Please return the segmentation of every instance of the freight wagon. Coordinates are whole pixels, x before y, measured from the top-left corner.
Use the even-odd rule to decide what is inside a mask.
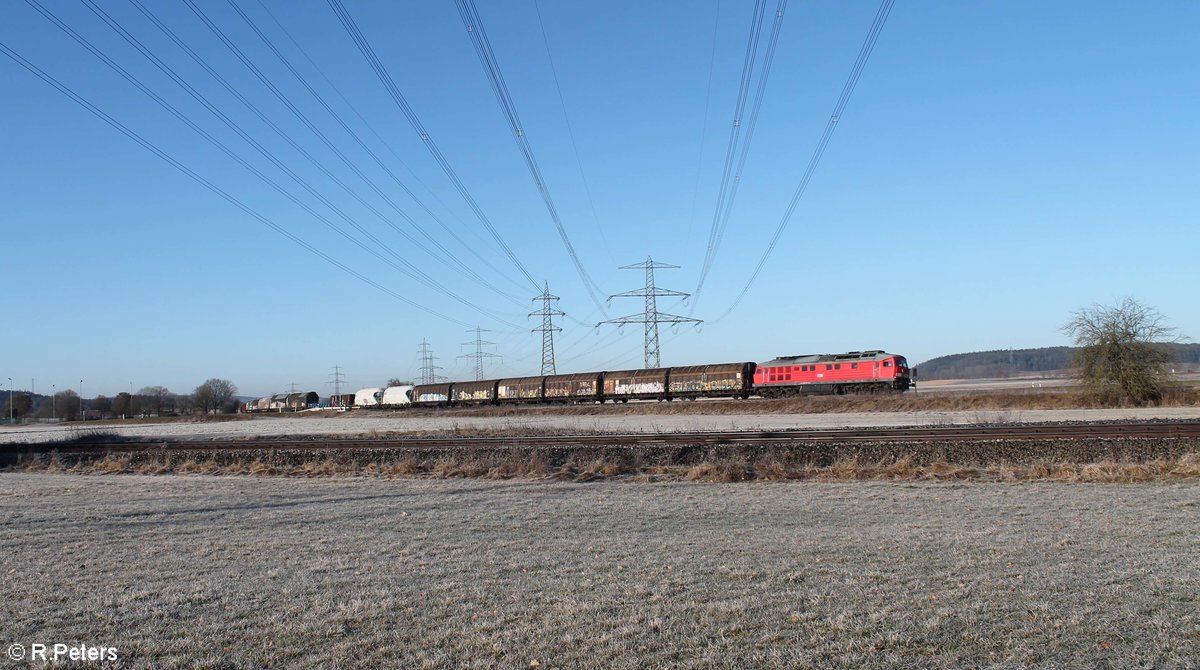
[[[502,379],[497,382],[495,398],[497,402],[509,403],[532,402],[541,402],[544,397],[544,391],[548,377],[523,377],[525,378]]]
[[[249,401],[243,405],[243,411],[252,413],[298,411],[318,406],[320,401],[319,395],[315,392],[295,392],[277,394]]]
[[[904,357],[877,350],[841,354],[785,356],[760,364],[748,362],[529,377],[391,387],[387,389],[363,389],[354,395],[354,407],[459,406],[493,404],[586,402],[626,402],[637,399],[666,401],[681,399],[730,397],[744,399],[754,395],[770,398],[790,395],[871,392],[888,390],[903,391],[911,386],[911,372]]]

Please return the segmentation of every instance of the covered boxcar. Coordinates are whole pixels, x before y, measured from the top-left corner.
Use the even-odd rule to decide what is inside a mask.
[[[603,395],[606,399],[613,400],[627,401],[631,399],[668,399],[667,379],[669,368],[658,368],[607,372],[603,372]]]
[[[497,380],[487,380],[485,381],[461,382],[453,384],[450,395],[453,404],[478,404],[489,403],[495,400],[496,394]]]
[[[415,386],[409,385],[401,385],[397,386],[392,386],[384,389],[380,402],[380,407],[391,408],[398,408],[407,407],[412,404],[412,392]]]
[[[354,394],[337,394],[329,396],[329,407],[334,408],[352,408],[354,405]]]
[[[545,387],[546,377],[529,377],[506,379],[499,380],[496,387],[496,401],[505,403],[538,402],[542,400]]]
[[[412,403],[415,405],[442,405],[447,404],[450,400],[451,389],[453,385],[448,383],[439,383],[414,386],[412,392]]]
[[[753,389],[755,363],[737,363],[676,367],[670,368],[668,382],[669,396],[673,398],[717,397],[733,397],[748,398]]]
[[[319,396],[316,392],[295,392],[284,395],[282,410],[295,411],[299,411],[318,406],[320,401]]]
[[[549,376],[545,378],[544,389],[544,397],[547,402],[602,402],[602,373],[593,372],[574,374]]]

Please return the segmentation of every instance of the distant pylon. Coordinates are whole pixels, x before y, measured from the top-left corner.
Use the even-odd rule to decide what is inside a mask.
[[[419,346],[418,352],[420,359],[420,383],[424,385],[437,383],[439,381],[445,381],[444,377],[438,375],[436,371],[443,367],[434,365],[434,361],[438,359],[433,355],[429,344],[424,338]]]
[[[334,396],[341,395],[341,385],[344,381],[344,375],[340,370],[340,366],[336,365],[334,367],[334,372],[328,375],[333,378],[328,383],[334,384]]]
[[[648,256],[645,262],[624,266],[619,269],[645,269],[645,288],[641,290],[629,291],[610,296],[609,301],[618,297],[645,297],[645,310],[643,314],[637,314],[601,322],[597,324],[597,328],[604,324],[615,324],[619,326],[629,323],[644,323],[644,368],[658,368],[660,364],[659,323],[690,323],[701,324],[703,320],[657,312],[656,297],[686,297],[690,294],[672,290],[656,288],[654,274],[654,268],[678,268],[678,266],[662,263],[657,263]]]
[[[564,316],[565,312],[559,310],[553,306],[560,298],[549,293],[547,280],[544,284],[544,292],[531,300],[536,301],[542,301],[543,305],[541,310],[529,313],[529,316],[542,315],[542,326],[531,330],[531,332],[542,332],[542,360],[541,375],[556,375],[556,368],[554,350],[554,332],[563,330],[553,325],[553,316]]]
[[[463,343],[463,346],[475,346],[475,351],[471,353],[460,355],[459,358],[473,358],[475,361],[475,377],[476,381],[484,379],[484,359],[489,358],[501,358],[498,354],[483,351],[484,345],[494,345],[494,342],[484,341],[481,338],[482,332],[492,332],[477,326],[476,328],[468,332],[473,332],[476,336],[475,340],[469,342]]]

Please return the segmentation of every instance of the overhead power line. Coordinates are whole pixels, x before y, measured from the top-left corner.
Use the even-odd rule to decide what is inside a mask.
[[[696,168],[696,172],[691,209],[688,220],[688,233],[692,233],[694,229],[697,204],[699,196],[702,168],[706,145],[707,131],[710,115],[713,74],[714,70],[720,14],[720,0],[716,0],[715,6],[705,98],[705,105]]]
[[[346,273],[392,297],[415,308],[452,323],[463,325],[467,323],[420,304],[360,273],[295,235],[272,220],[251,208],[242,201],[206,179],[164,151],[112,117],[4,44],[0,42],[0,51],[12,60],[106,123],[195,181],[275,232],[283,236]]]
[[[602,302],[599,297],[602,292],[584,268],[570,239],[536,158],[526,131],[520,120],[516,105],[508,88],[474,0],[455,0],[460,15],[498,103],[512,131],[513,136],[563,244],[587,292],[595,305],[602,309]]]
[[[697,283],[700,288],[712,254],[716,236],[717,220],[723,207],[732,173],[738,140],[742,129],[741,121],[748,98],[748,91],[753,79],[754,67],[766,4],[766,0],[755,0],[744,56],[732,121],[726,146],[726,150],[713,218],[701,267],[701,282]]]
[[[340,0],[326,0],[375,74],[454,187],[505,254],[526,279],[532,287],[537,288],[536,280],[505,241],[455,171],[399,89],[385,67]]]
[[[292,64],[250,17],[232,0],[227,0],[232,8],[305,89],[334,120],[394,183],[449,235],[475,256],[481,263],[498,274],[507,278],[506,274],[500,272],[485,258],[468,245],[430,208],[424,203],[374,151]],[[324,136],[319,136],[330,149],[368,185],[374,193],[382,199],[428,242],[438,249],[448,262],[469,278],[516,303],[520,302],[516,297],[499,289],[494,282],[485,281],[472,267],[446,248],[441,241],[431,234],[405,211],[381,188],[346,158],[342,152],[328,143]],[[419,242],[397,229],[405,237],[432,255],[436,256]],[[382,217],[373,207],[366,205],[373,212]],[[385,219],[385,223],[395,228],[394,224]],[[284,95],[272,87],[277,96]],[[302,121],[309,125],[308,118],[304,117]],[[242,59],[251,67],[253,62]],[[240,49],[236,55],[242,58]],[[233,48],[231,41],[226,44]]]
[[[757,31],[753,32],[747,47],[746,59],[743,65],[743,78],[739,86],[739,98],[736,106],[734,128],[731,133],[723,169],[721,187],[714,211],[705,257],[694,294],[691,309],[695,310],[706,279],[714,264],[735,202],[764,98],[786,9],[787,0],[778,0],[777,7],[758,76],[755,95],[748,119],[743,128],[742,121],[749,85],[752,80],[762,22],[760,14]],[[736,167],[734,161],[735,152],[737,156]],[[745,130],[744,140],[740,135]]]
[[[534,6],[547,56],[548,61],[571,144],[594,224],[604,246],[605,253],[611,263],[616,264],[612,257],[609,241],[605,232],[605,228],[601,223],[595,205],[589,182],[585,172],[570,118],[550,45],[549,39],[538,0],[533,1]]]
[[[762,106],[786,10],[787,0],[778,0],[777,8],[762,63],[754,99],[746,126],[744,140],[740,142],[738,159],[723,210],[719,207],[715,214],[716,234],[707,268],[703,269],[691,306],[693,312],[697,307],[700,293],[706,277],[714,265],[732,213],[739,187],[743,180],[744,171]]]
[[[496,313],[478,306],[443,288],[363,227],[314,189],[308,182],[298,175],[223,113],[130,35],[108,23],[120,34],[161,70],[257,151],[361,234],[383,250],[387,255],[358,239],[318,212],[252,165],[222,142],[202,128],[187,115],[169,103],[76,31],[35,0],[25,0],[29,5],[113,70],[227,156],[336,233],[396,270],[492,318],[503,321]]]
[[[756,265],[754,270],[736,298],[729,307],[715,322],[723,320],[740,304],[758,277],[790,221],[811,180],[813,174],[823,155],[835,129],[855,89],[890,13],[895,0],[883,0],[866,37],[827,124],[788,205],[767,246]]]
[[[392,267],[430,288],[483,314],[495,317],[496,313],[478,306],[465,298],[445,288],[444,284],[435,280],[401,255],[322,194],[209,100],[103,10],[94,0],[83,0],[84,4],[99,18],[206,109],[265,158],[335,214],[396,262],[389,261],[351,237],[346,237]],[[34,0],[26,0],[29,4],[140,90],[211,142],[213,138],[179,112],[100,50]],[[333,180],[354,195],[351,190],[301,148],[290,142]],[[336,230],[340,230],[337,226],[286,193],[282,193]],[[401,231],[379,212],[360,199],[366,205],[411,242],[419,244],[416,240]],[[242,98],[255,112],[259,111]],[[276,191],[282,188],[275,184]]]
[[[445,209],[448,214],[479,240],[486,242],[486,238],[474,228],[469,226],[408,164],[347,97],[276,16],[263,0],[255,0],[258,5],[329,88],[371,134],[405,170],[412,179],[420,185],[430,197]],[[501,273],[485,258],[462,239],[420,200],[414,197],[415,201],[454,239],[488,268],[510,281],[515,281],[507,274]],[[514,282],[520,288],[522,284]]]

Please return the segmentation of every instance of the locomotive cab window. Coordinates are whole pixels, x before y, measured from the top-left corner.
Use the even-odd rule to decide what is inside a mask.
[[[834,367],[830,364],[826,364],[825,369],[828,370],[832,370],[833,368]]]
[[[851,369],[856,369],[858,368],[858,364],[856,363],[852,363],[851,365]]]
[[[835,364],[833,369],[840,370],[840,364]]]
[[[885,366],[883,367],[891,367],[891,361],[885,361],[883,365]]]

